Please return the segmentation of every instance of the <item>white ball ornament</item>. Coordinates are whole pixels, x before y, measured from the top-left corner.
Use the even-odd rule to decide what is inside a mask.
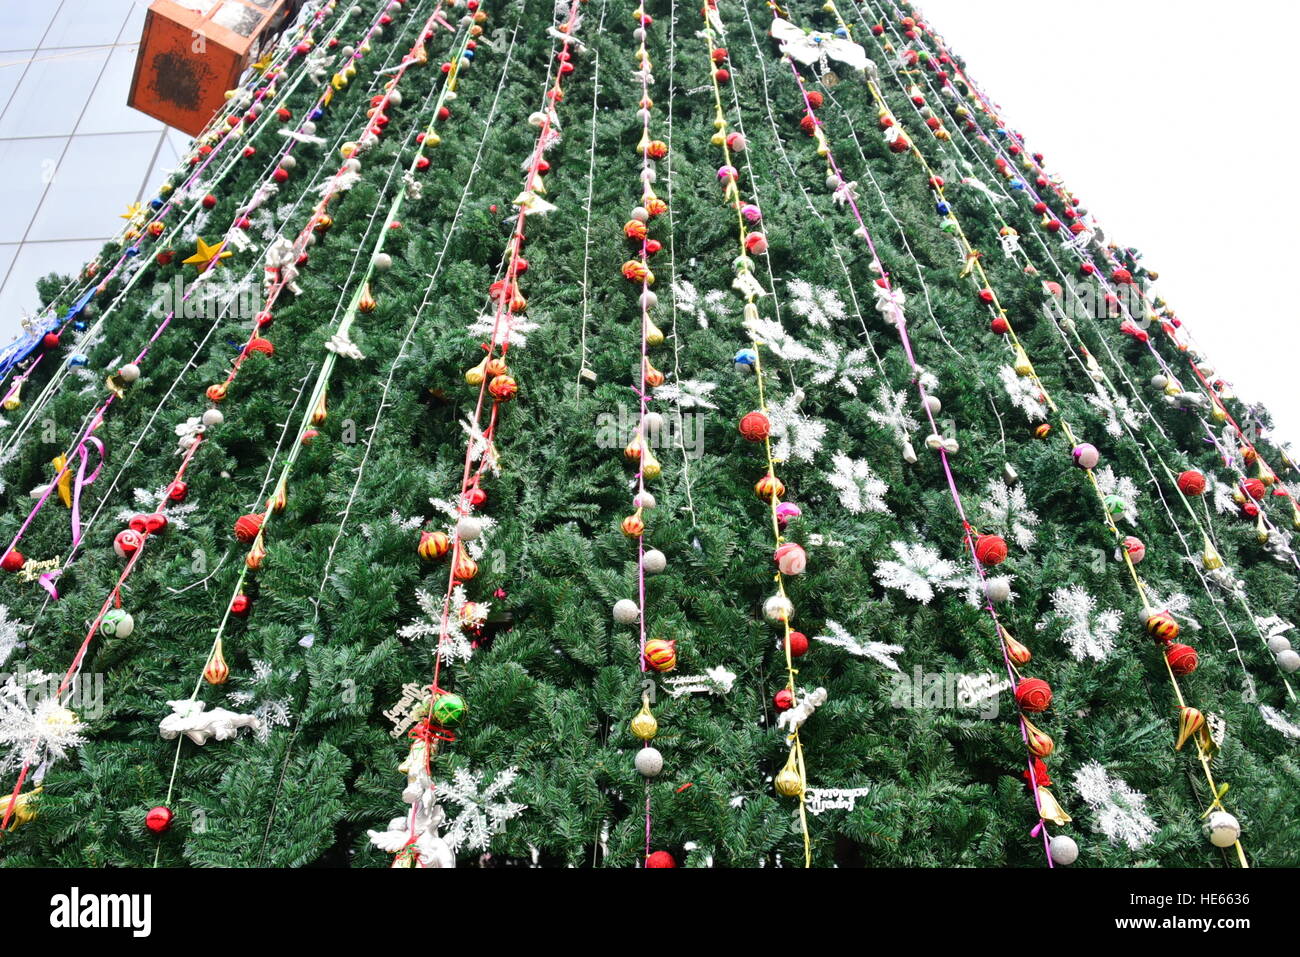
[[[123,609],[111,609],[104,616],[100,624],[100,633],[108,637],[129,637],[133,632],[135,623],[132,616]]]
[[[637,771],[645,777],[650,778],[656,777],[662,772],[664,763],[661,752],[653,747],[643,747],[636,753],[635,764]]]
[[[1277,654],[1275,659],[1278,666],[1282,671],[1288,674],[1294,673],[1300,669],[1300,654],[1293,650],[1288,649]]]
[[[1162,390],[1169,385],[1169,378],[1161,374],[1156,374],[1151,377],[1150,384],[1154,389]]]
[[[482,523],[476,516],[462,516],[458,521],[456,527],[456,533],[461,540],[468,541],[472,541],[480,537],[482,533]]]
[[[386,272],[392,268],[392,260],[391,255],[381,252],[374,255],[372,262],[375,269],[381,272]]]
[[[999,603],[1007,601],[1010,597],[1011,587],[1008,578],[1000,576],[986,580],[984,586],[985,595],[992,603]]]
[[[1274,635],[1268,639],[1267,645],[1271,653],[1276,655],[1291,649],[1291,644],[1288,638],[1284,635]]]
[[[665,420],[661,414],[657,412],[647,412],[643,419],[643,424],[648,434],[652,435],[663,429]]]
[[[1050,838],[1050,852],[1052,860],[1055,864],[1068,866],[1077,860],[1079,853],[1078,845],[1073,839],[1065,835],[1058,835]]]
[[[1231,847],[1239,839],[1241,831],[1240,824],[1232,814],[1224,811],[1216,811],[1211,814],[1205,824],[1205,830],[1211,844],[1220,848]]]
[[[931,395],[927,395],[924,400],[924,405],[931,415],[938,415],[942,409],[942,402],[937,396]]]
[[[657,506],[657,501],[654,495],[648,491],[640,491],[633,499],[633,503],[635,507],[645,509],[651,509]]]
[[[633,600],[627,599],[619,599],[613,607],[613,617],[617,623],[626,625],[635,624],[639,618],[639,609],[637,605]]]
[[[650,574],[658,574],[663,572],[666,567],[666,557],[662,551],[656,549],[652,549],[645,552],[642,558],[642,563],[646,572]]]
[[[402,102],[402,95],[400,90],[394,89],[389,92],[388,101],[392,106],[400,106]]]
[[[224,414],[218,409],[213,408],[205,411],[202,416],[202,422],[204,426],[211,427],[215,427],[221,425],[224,421]]]
[[[119,368],[119,375],[125,382],[132,383],[139,379],[141,372],[140,367],[134,363],[129,363]]]

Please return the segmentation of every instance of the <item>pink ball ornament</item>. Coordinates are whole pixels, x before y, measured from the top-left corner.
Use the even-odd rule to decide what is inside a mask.
[[[795,503],[783,502],[776,505],[776,517],[780,526],[784,527],[791,521],[801,517],[801,509]]]
[[[724,165],[718,169],[718,176],[720,180],[727,181],[733,181],[738,177],[738,173],[736,169],[729,165]]]
[[[1083,443],[1076,446],[1072,451],[1072,456],[1076,466],[1086,469],[1093,469],[1098,463],[1101,455],[1093,445],[1087,443]]]
[[[1123,540],[1122,544],[1133,564],[1138,564],[1144,559],[1146,552],[1146,546],[1141,540],[1134,536],[1126,536]]]
[[[726,143],[729,149],[733,152],[739,153],[744,151],[747,146],[747,141],[743,134],[738,132],[732,132],[726,138]]]
[[[745,240],[745,248],[750,254],[760,255],[766,252],[768,248],[768,242],[764,234],[759,232],[753,232],[746,235]]]
[[[751,203],[748,203],[741,206],[741,213],[748,222],[755,223],[761,219],[761,212],[758,206]]]
[[[786,543],[779,546],[774,553],[774,558],[782,575],[800,575],[806,570],[807,558],[805,550],[799,545],[795,543]]]

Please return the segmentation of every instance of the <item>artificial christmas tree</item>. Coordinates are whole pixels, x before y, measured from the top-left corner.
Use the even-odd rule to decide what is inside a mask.
[[[196,142],[191,156],[81,277],[48,287],[49,309],[4,356],[2,616],[5,864],[456,867],[489,862],[585,866],[1279,866],[1297,863],[1295,679],[1297,468],[1195,349],[1134,250],[1118,247],[1012,129],[916,9],[875,0],[839,5],[410,0],[312,4]]]

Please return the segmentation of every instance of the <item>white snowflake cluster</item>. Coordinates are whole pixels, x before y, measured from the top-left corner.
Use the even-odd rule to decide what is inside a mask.
[[[1018,484],[1009,486],[1003,481],[994,478],[988,482],[988,496],[979,507],[985,517],[987,526],[1015,543],[1021,548],[1027,550],[1032,546],[1036,534],[1034,530],[1039,523],[1038,515],[1029,507],[1025,490]]]
[[[954,563],[941,557],[937,549],[924,544],[895,541],[890,544],[898,559],[879,562],[874,574],[884,587],[901,590],[908,597],[927,605],[934,597],[936,588],[950,587],[959,569]]]
[[[838,451],[832,458],[834,470],[826,475],[826,480],[838,493],[840,504],[852,514],[859,514],[865,511],[889,512],[883,497],[889,489],[887,483],[878,477],[865,459],[856,460]]]
[[[869,640],[863,641],[852,636],[843,626],[832,620],[826,620],[825,626],[830,635],[813,635],[813,640],[840,647],[855,656],[869,658],[894,671],[901,671],[894,658],[903,651],[903,646],[878,642]]]
[[[692,379],[671,383],[667,383],[655,389],[654,399],[673,403],[683,410],[696,408],[709,409],[717,409],[716,405],[709,396],[717,387],[716,383]]]
[[[724,319],[729,315],[728,296],[723,291],[714,289],[701,296],[691,282],[679,279],[671,286],[677,310],[694,317],[701,328],[708,328],[712,319]]]
[[[445,636],[443,626],[443,600],[422,589],[416,589],[416,599],[424,617],[415,619],[398,630],[399,637],[406,639],[429,639],[444,663],[469,660],[473,653],[473,636],[466,628],[465,607],[469,602],[463,586],[457,585],[452,592],[452,602],[447,614]],[[474,607],[476,612],[471,623],[483,623],[490,608],[490,603],[475,602]]]
[[[510,349],[524,348],[527,343],[527,337],[539,327],[539,323],[520,315],[505,311],[498,322],[495,313],[482,315],[466,327],[469,337],[478,343],[492,339],[498,348],[508,343]]]
[[[1266,724],[1286,737],[1294,739],[1300,739],[1300,725],[1292,721],[1281,712],[1267,705],[1260,705],[1261,716]]]
[[[1109,609],[1098,612],[1096,599],[1080,586],[1057,587],[1052,593],[1053,611],[1036,625],[1041,631],[1055,621],[1065,624],[1061,637],[1077,660],[1092,658],[1099,661],[1108,657],[1113,650],[1122,625],[1123,614],[1117,610]]]
[[[833,321],[843,319],[847,314],[845,307],[837,292],[830,288],[814,286],[801,279],[792,279],[787,284],[791,307],[795,313],[805,318],[810,325],[829,329]]]
[[[771,425],[772,455],[779,460],[811,461],[822,446],[827,427],[822,421],[804,416],[798,409],[805,397],[802,390],[797,389],[778,403],[768,406],[768,417]]]
[[[57,676],[34,670],[9,675],[0,691],[0,758],[0,773],[27,764],[39,764],[46,766],[64,758],[68,750],[84,743],[84,725],[74,713],[63,705],[55,693],[58,683]]]
[[[436,784],[434,797],[442,804],[454,804],[462,810],[451,822],[443,838],[452,849],[485,850],[494,835],[499,833],[507,822],[527,810],[527,806],[510,800],[506,793],[518,776],[517,768],[509,768],[497,775],[488,786],[483,787],[483,773],[460,768],[454,772],[452,781]]]
[[[11,618],[9,608],[0,603],[0,667],[4,666],[14,651],[24,647],[21,637],[22,633],[29,630],[31,626],[23,624],[19,619]]]
[[[1008,397],[1013,405],[1021,410],[1030,422],[1046,420],[1046,404],[1042,391],[1032,378],[1020,376],[1012,366],[1002,366],[999,371],[999,376]]]
[[[1110,775],[1102,765],[1094,761],[1084,765],[1073,775],[1073,782],[1081,797],[1096,815],[1096,829],[1114,843],[1123,842],[1132,852],[1150,844],[1158,828],[1146,809],[1147,796],[1129,787],[1123,779]]]

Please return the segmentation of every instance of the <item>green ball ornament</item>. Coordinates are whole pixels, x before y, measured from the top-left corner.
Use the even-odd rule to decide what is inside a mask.
[[[104,616],[100,624],[100,633],[108,637],[127,637],[133,633],[135,623],[132,616],[123,609],[111,609]]]
[[[433,702],[433,717],[440,724],[444,726],[452,726],[458,724],[464,717],[467,711],[467,705],[462,697],[453,693],[444,693]]]
[[[1104,499],[1104,504],[1107,511],[1112,517],[1119,517],[1123,515],[1126,509],[1126,504],[1124,499],[1117,495],[1106,495]]]

